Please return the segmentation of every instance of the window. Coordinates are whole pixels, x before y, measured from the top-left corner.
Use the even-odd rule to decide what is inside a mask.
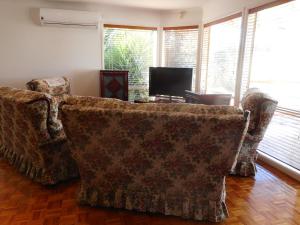
[[[243,74],[242,90],[244,91],[249,87],[257,87],[266,92],[278,100],[278,108],[268,129],[263,140],[259,146],[259,150],[299,170],[300,170],[300,77],[299,57],[300,47],[299,41],[300,39],[300,1],[291,1],[284,4],[274,6],[270,8],[260,7],[250,10],[247,33]]]
[[[216,94],[223,93],[235,95],[235,85],[239,52],[240,39],[241,33],[241,13],[210,23],[204,25],[203,44],[203,48],[201,70],[201,92],[211,94]]]
[[[198,37],[199,33],[198,26],[190,26],[186,27],[165,27],[164,30],[163,53],[163,60],[162,65],[168,67],[182,67],[193,68],[193,83],[192,87],[195,89],[196,65],[197,60],[198,42]]]
[[[128,80],[129,86],[129,100],[132,101],[136,99],[144,98],[149,95],[149,66],[156,66],[157,46],[157,32],[156,28],[109,25],[104,25],[104,65],[105,69],[116,70],[129,70],[129,76]]]

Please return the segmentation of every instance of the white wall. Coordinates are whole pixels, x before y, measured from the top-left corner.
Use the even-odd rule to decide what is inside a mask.
[[[103,18],[103,22],[108,23],[122,25],[155,26],[159,26],[160,22],[160,11],[147,9],[134,8],[124,7],[120,7],[111,5],[79,3],[52,2],[52,7],[56,7],[68,9],[82,10],[93,11],[99,11]]]
[[[180,26],[197,25],[202,23],[202,8],[197,8],[193,9],[178,10],[172,11],[163,11],[161,14],[161,26]]]
[[[203,23],[211,22],[211,21],[222,18],[235,13],[240,12],[246,7],[250,8],[262,5],[262,4],[274,1],[275,0],[209,0],[204,3],[203,8]]]
[[[100,31],[72,28],[42,27],[34,23],[34,17],[38,7],[44,7],[74,9],[100,11],[104,19],[104,23],[130,24],[135,25],[159,26],[160,20],[158,12],[146,10],[141,10],[137,11],[129,8],[122,8],[88,4],[75,4],[50,2],[35,0],[0,0],[0,86],[11,86],[20,88],[24,88],[26,82],[34,78],[51,77],[65,75],[71,78],[72,86],[72,93],[80,95],[90,95],[97,96],[99,92],[99,82],[98,75],[101,64],[101,46]]]

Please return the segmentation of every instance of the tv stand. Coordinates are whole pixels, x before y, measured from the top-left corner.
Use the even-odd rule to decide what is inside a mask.
[[[137,103],[185,103],[185,99],[183,97],[177,96],[161,95],[157,95],[155,96],[149,96],[149,98],[135,100],[134,102]]]

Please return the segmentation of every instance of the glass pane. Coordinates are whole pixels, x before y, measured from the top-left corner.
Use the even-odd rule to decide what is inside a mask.
[[[144,98],[149,96],[149,66],[156,66],[157,48],[157,31],[111,28],[105,28],[104,49],[104,53],[105,69],[116,70],[129,70],[129,101]]]
[[[300,71],[299,60],[300,46],[299,42],[300,38],[300,1],[294,1],[289,3],[261,11],[257,13],[257,21],[253,54],[252,68],[250,80],[250,87],[257,87],[268,93],[279,101],[279,106],[300,111]]]
[[[193,80],[192,89],[195,89],[196,65],[197,54],[198,44],[198,29],[189,29],[185,30],[172,30],[164,31],[164,38],[163,61],[163,65],[169,67],[180,67],[193,68]]]
[[[289,165],[299,170],[300,170],[300,118],[294,116],[283,114],[277,111],[274,116],[270,125],[269,126],[264,138],[260,144],[258,148],[261,151]]]
[[[254,37],[252,63],[250,71],[250,87],[256,87],[269,94],[277,100],[280,107],[275,114],[258,149],[263,152],[299,170],[300,170],[300,78],[299,57],[300,47],[299,43],[300,37],[300,6],[299,1],[292,1],[292,2],[264,10],[249,16],[257,18],[253,22],[256,26],[252,36]]]
[[[235,87],[236,73],[238,60],[240,39],[241,29],[241,18],[237,18],[226,22],[211,26],[210,29],[209,45],[209,49],[206,85],[206,93],[211,94],[223,94],[223,93],[235,95]]]

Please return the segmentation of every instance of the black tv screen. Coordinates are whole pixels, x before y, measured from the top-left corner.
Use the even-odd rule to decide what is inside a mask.
[[[185,90],[191,90],[192,84],[193,69],[191,68],[180,68],[160,67],[150,67],[149,70],[149,94],[150,96],[161,95],[180,96],[184,97],[185,95]]]

